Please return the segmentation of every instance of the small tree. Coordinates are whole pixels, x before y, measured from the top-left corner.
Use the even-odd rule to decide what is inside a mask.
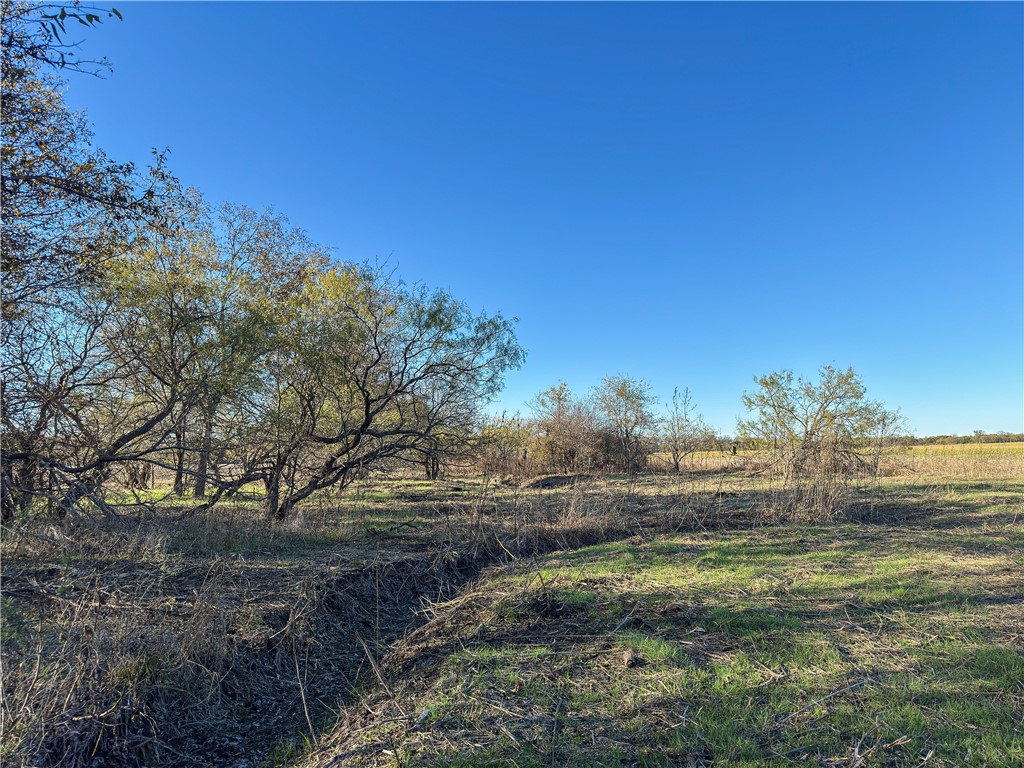
[[[595,404],[607,430],[612,435],[620,464],[627,473],[634,474],[644,465],[649,447],[649,439],[656,421],[653,410],[656,400],[647,381],[622,376],[612,376],[604,379],[594,393]]]
[[[698,450],[707,431],[701,415],[696,412],[689,389],[681,391],[677,387],[673,392],[669,409],[662,421],[662,441],[665,451],[669,454],[673,470],[676,474],[680,473],[683,459],[690,456]]]
[[[480,469],[487,475],[496,474],[514,478],[522,478],[531,473],[533,462],[531,451],[536,442],[536,426],[516,416],[508,417],[504,415],[490,419],[483,425],[475,441],[475,451]]]
[[[797,378],[787,369],[754,379],[759,389],[744,394],[743,401],[752,417],[738,422],[739,438],[769,453],[773,466],[783,477],[785,482],[814,492],[814,506],[816,512],[833,512],[841,489],[850,478],[859,474],[876,474],[879,468],[880,448],[894,435],[901,421],[899,414],[868,398],[862,381],[852,368],[841,370],[827,364],[819,369],[817,381]]]
[[[760,390],[743,395],[744,405],[755,417],[738,422],[738,433],[762,448],[771,449],[779,466],[787,476],[838,475],[848,476],[861,472],[871,471],[875,464],[870,458],[875,443],[893,432],[899,420],[898,414],[885,408],[883,404],[868,399],[862,381],[852,368],[843,371],[829,365],[820,367],[817,381],[794,378],[793,371],[785,370],[755,379]]]
[[[576,398],[563,381],[557,385],[538,394],[531,403],[539,436],[538,445],[540,460],[548,471],[567,473],[573,473],[590,470],[598,460],[598,429],[595,414],[589,404]]]

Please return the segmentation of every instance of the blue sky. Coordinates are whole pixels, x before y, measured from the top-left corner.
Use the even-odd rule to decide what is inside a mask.
[[[688,387],[710,423],[731,433],[753,376],[786,367],[809,376],[823,363],[855,367],[873,396],[903,411],[916,434],[1024,429],[1024,6],[1017,4],[559,4],[123,3],[123,20],[86,33],[85,52],[110,58],[114,74],[103,80],[73,75],[67,101],[88,111],[99,144],[115,159],[145,162],[152,147],[170,147],[173,171],[210,198],[278,209],[345,260],[384,258],[406,279],[448,289],[475,308],[515,316],[528,360],[509,380],[496,409],[519,410],[537,392],[563,380],[582,393],[611,373],[643,377],[665,401],[675,387]]]

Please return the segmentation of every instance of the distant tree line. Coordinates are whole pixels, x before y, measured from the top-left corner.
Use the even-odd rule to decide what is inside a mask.
[[[970,435],[943,435],[924,437],[908,437],[903,440],[908,445],[961,445],[968,444],[1024,442],[1024,433],[1012,433],[1005,431],[994,433],[986,433],[981,430],[976,430]]]

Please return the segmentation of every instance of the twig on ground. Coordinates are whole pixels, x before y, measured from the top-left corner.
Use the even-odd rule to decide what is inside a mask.
[[[823,697],[814,701],[802,708],[791,714],[779,722],[780,726],[815,706],[845,692],[852,690],[872,681],[869,679],[864,679],[832,692]]]
[[[300,673],[300,669],[297,656],[297,652],[294,637],[291,642],[297,682],[298,683],[303,710],[314,746],[318,746],[319,742],[310,716],[303,677]]]

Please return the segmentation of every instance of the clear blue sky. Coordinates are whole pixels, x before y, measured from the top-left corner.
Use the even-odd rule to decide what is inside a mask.
[[[700,410],[720,429],[731,433],[753,375],[787,367],[810,375],[823,363],[855,366],[873,396],[903,410],[916,434],[1024,429],[1024,5],[1013,4],[296,4],[118,3],[125,17],[86,34],[85,52],[109,57],[115,72],[104,81],[73,75],[67,99],[90,114],[98,144],[116,159],[146,161],[151,147],[171,147],[173,171],[212,199],[275,207],[344,259],[388,258],[401,276],[448,289],[474,307],[515,317],[529,360],[509,380],[497,409],[520,410],[535,393],[563,380],[580,393],[616,373],[645,378],[666,401],[674,386],[690,387]]]

